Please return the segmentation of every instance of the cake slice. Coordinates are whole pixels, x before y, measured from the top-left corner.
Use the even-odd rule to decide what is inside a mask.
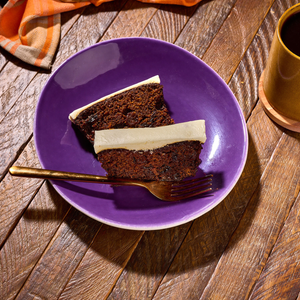
[[[182,123],[153,128],[119,129],[95,131],[94,149],[98,156],[98,158],[109,177],[126,178],[148,180],[171,181],[178,181],[190,176],[195,176],[201,161],[199,157],[202,148],[202,144],[206,141],[205,124],[205,120],[199,120]]]
[[[95,130],[109,129],[114,128],[126,128],[149,127],[155,127],[173,124],[174,120],[171,118],[164,100],[163,93],[163,87],[160,83],[159,75],[123,89],[100,99],[74,111],[69,115],[69,119],[73,122],[86,137],[89,141],[93,143]]]

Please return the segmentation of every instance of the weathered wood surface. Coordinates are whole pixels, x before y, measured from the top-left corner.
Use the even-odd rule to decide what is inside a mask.
[[[277,0],[213,0],[204,0],[197,5],[189,8],[171,5],[147,4],[131,0],[109,2],[97,7],[92,5],[72,12],[62,14],[62,29],[61,40],[51,73],[29,66],[0,50],[0,137],[1,173],[0,192],[1,203],[0,224],[0,299],[293,299],[300,298],[299,203],[300,179],[300,134],[293,133],[274,124],[266,115],[258,98],[258,81],[266,63],[276,24],[283,11],[299,1]],[[244,172],[232,192],[215,208],[198,219],[178,227],[151,232],[133,231],[115,228],[97,222],[82,214],[65,202],[46,181],[11,177],[7,172],[11,165],[39,166],[32,135],[35,106],[42,88],[53,71],[65,60],[78,51],[103,40],[131,36],[139,36],[157,38],[176,44],[202,59],[209,65],[226,81],[238,100],[247,121],[249,136],[249,152]]]

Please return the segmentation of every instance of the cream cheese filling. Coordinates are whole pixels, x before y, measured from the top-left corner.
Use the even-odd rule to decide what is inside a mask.
[[[86,109],[91,106],[99,102],[109,98],[126,91],[137,87],[145,84],[156,83],[160,84],[160,79],[158,75],[157,75],[148,79],[135,84],[120,90],[108,95],[101,98],[89,104],[75,110],[71,113],[69,114],[69,118],[71,121],[76,119],[79,114]]]
[[[132,150],[151,150],[182,141],[199,141],[202,143],[206,142],[205,120],[195,120],[197,121],[192,121],[169,125],[151,128],[133,128],[111,129],[95,131],[94,149],[97,154],[101,151],[109,149],[119,149],[117,148]]]

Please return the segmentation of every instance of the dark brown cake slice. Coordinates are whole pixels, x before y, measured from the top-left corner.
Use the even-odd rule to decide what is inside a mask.
[[[95,130],[118,128],[154,127],[167,125],[175,123],[174,121],[170,116],[163,97],[163,86],[159,83],[159,78],[154,77],[146,81],[132,87],[105,97],[82,109],[77,110],[70,114],[69,118],[83,133],[89,141],[93,142]]]
[[[123,149],[113,149],[101,151],[98,155],[98,159],[102,164],[102,168],[106,170],[108,177],[125,178],[145,180],[168,181],[178,181],[191,176],[195,176],[201,161],[199,157],[202,147],[200,141],[185,141],[164,146],[156,149],[139,151]]]
[[[98,154],[98,158],[109,177],[126,178],[148,180],[177,181],[191,176],[195,176],[201,161],[199,157],[202,147],[202,143],[206,142],[205,123],[203,120],[187,122],[151,128],[136,128],[105,130],[95,131],[94,151]]]

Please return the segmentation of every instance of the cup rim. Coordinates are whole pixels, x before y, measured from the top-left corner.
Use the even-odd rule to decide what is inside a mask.
[[[278,24],[276,28],[276,32],[278,39],[280,43],[288,53],[297,59],[300,60],[300,56],[297,55],[287,48],[287,47],[282,40],[281,35],[281,30],[284,23],[290,16],[296,13],[300,13],[300,3],[294,5],[285,11],[280,18],[278,22]]]

